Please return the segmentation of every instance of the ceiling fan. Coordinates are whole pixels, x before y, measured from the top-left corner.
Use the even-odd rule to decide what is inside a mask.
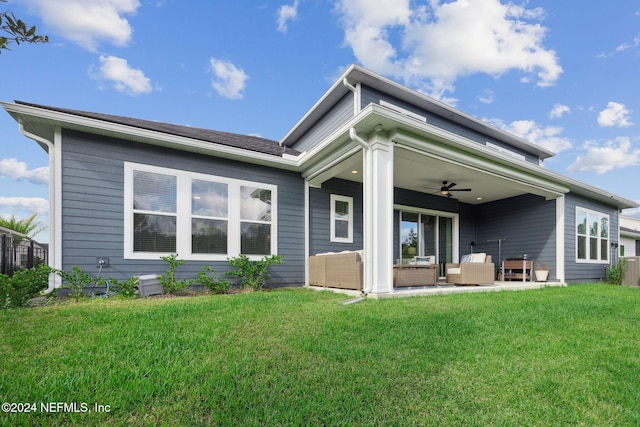
[[[454,189],[454,187],[458,184],[451,182],[453,183],[449,183],[446,180],[441,183],[443,184],[439,191],[433,194],[439,193],[449,198],[453,197],[452,196],[451,192],[460,191],[472,191],[472,189],[468,188],[460,188]]]

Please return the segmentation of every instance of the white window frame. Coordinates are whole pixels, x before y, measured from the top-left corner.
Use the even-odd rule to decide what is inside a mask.
[[[575,213],[574,231],[575,241],[575,257],[576,263],[599,264],[610,264],[610,248],[612,235],[611,234],[611,224],[610,215],[593,210],[577,206]],[[590,259],[589,241],[591,237],[589,233],[589,219],[590,215],[596,215],[598,219],[597,245],[598,257],[597,259]],[[579,252],[579,242],[578,225],[580,212],[586,214],[587,222],[587,228],[585,231],[586,244],[585,251],[586,258],[581,260],[578,256]],[[601,227],[603,218],[607,218],[608,232],[607,241],[608,239],[606,259],[602,259],[602,255],[601,251],[602,247],[601,243],[602,237],[601,238],[602,232]]]
[[[124,162],[124,259],[157,260],[168,253],[146,252],[134,252],[134,238],[133,179],[134,171],[139,171],[173,176],[177,177],[177,199],[176,252],[180,259],[210,261],[227,261],[228,258],[240,255],[241,237],[241,222],[268,223],[263,221],[250,221],[241,219],[241,187],[255,187],[271,191],[271,240],[270,255],[277,254],[278,243],[277,238],[278,233],[277,214],[277,186],[275,185],[236,179],[181,170],[129,162]],[[228,185],[228,203],[227,254],[193,254],[191,246],[191,219],[199,215],[193,216],[191,210],[192,180],[198,180],[222,183]],[[252,260],[258,260],[265,255],[246,255]]]
[[[354,226],[353,222],[354,216],[353,210],[354,206],[352,197],[338,195],[336,194],[331,194],[330,197],[331,210],[330,217],[330,241],[337,243],[353,243],[353,230]],[[335,227],[336,215],[335,206],[336,202],[343,202],[347,203],[349,207],[348,226],[348,237],[340,237],[336,236],[336,231]],[[339,220],[344,221],[344,218]]]
[[[395,204],[393,209],[397,211],[399,224],[398,237],[398,243],[402,241],[402,229],[401,225],[403,212],[428,215],[438,217],[438,221],[442,218],[447,218],[452,220],[452,256],[453,262],[459,262],[459,241],[460,223],[459,214],[455,213],[419,208],[411,206]],[[420,256],[433,255],[423,253],[423,245],[419,244],[419,251],[416,255]],[[441,257],[439,246],[436,246],[436,259],[439,264]],[[400,243],[398,250],[398,260],[402,260],[402,244]],[[418,235],[422,236],[423,234],[422,226],[419,220],[419,226]],[[436,226],[437,239],[440,239],[438,228]]]

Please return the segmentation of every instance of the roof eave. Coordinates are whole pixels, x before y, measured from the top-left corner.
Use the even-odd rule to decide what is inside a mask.
[[[115,123],[37,107],[20,104],[0,102],[4,109],[19,123],[32,133],[52,142],[53,128],[57,127],[128,140],[158,146],[243,161],[256,164],[275,166],[279,168],[293,170],[298,166],[298,160],[293,156],[278,156],[201,140]]]

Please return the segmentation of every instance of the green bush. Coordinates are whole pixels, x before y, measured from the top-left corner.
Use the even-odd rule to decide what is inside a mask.
[[[11,294],[13,290],[11,283],[10,277],[4,274],[0,274],[0,309],[11,308]]]
[[[260,260],[256,261],[252,261],[245,255],[241,255],[237,257],[229,259],[229,265],[237,269],[225,274],[241,278],[241,287],[245,289],[250,289],[256,291],[262,289],[270,277],[267,273],[269,266],[277,264],[284,264],[284,256],[280,255],[265,256]]]
[[[192,284],[192,280],[184,279],[178,280],[175,274],[176,269],[181,265],[183,265],[187,260],[177,260],[178,254],[170,254],[172,255],[162,256],[160,258],[169,264],[169,270],[165,274],[157,276],[163,286],[166,293],[175,294],[179,291]]]
[[[211,266],[204,266],[203,271],[199,272],[197,281],[208,289],[214,294],[221,294],[225,293],[229,290],[231,285],[229,280],[220,278],[218,274],[214,270]]]
[[[41,291],[47,289],[49,274],[53,271],[47,266],[42,264],[38,266],[30,269],[24,269],[16,270],[11,277],[4,275],[0,275],[0,308],[23,307],[28,305],[29,300],[39,295]]]
[[[622,258],[615,264],[611,264],[607,276],[607,282],[611,284],[617,285],[621,285],[625,275],[626,259]]]
[[[67,289],[71,291],[70,296],[75,298],[76,302],[80,300],[80,298],[86,296],[83,291],[87,287],[93,283],[94,279],[90,274],[85,272],[79,267],[75,265],[70,273],[63,270],[53,270],[54,273],[60,276],[63,281],[62,289]]]
[[[138,294],[137,292],[138,288],[138,277],[135,276],[128,279],[120,281],[116,278],[110,277],[107,279],[101,279],[98,281],[98,285],[104,285],[108,282],[110,290],[114,291],[120,296],[126,298],[137,298]]]

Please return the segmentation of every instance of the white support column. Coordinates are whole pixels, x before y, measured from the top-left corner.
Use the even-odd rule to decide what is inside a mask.
[[[393,293],[393,149],[393,145],[386,134],[377,131],[369,141],[368,155],[364,157],[367,163],[364,185],[364,199],[363,208],[365,212],[364,237],[365,262],[364,269],[365,288],[369,289],[371,293]]]
[[[562,283],[565,283],[565,205],[565,196],[563,195],[556,199],[556,279]]]

